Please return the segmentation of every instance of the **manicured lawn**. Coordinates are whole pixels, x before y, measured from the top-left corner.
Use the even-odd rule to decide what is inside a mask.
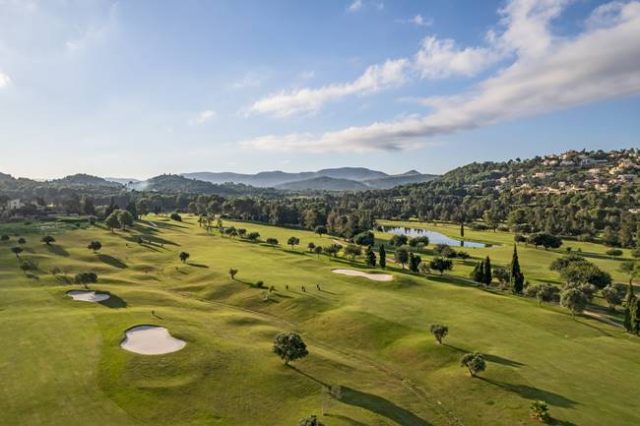
[[[22,257],[36,262],[39,271],[22,273],[8,243],[0,243],[0,390],[0,410],[3,424],[106,424],[214,424],[293,425],[304,415],[326,413],[322,420],[329,425],[426,424],[498,425],[535,424],[527,415],[531,400],[544,399],[550,406],[553,417],[568,424],[636,424],[639,339],[624,334],[621,329],[588,318],[573,319],[562,308],[476,288],[455,277],[467,277],[474,260],[457,264],[451,276],[418,277],[391,266],[394,282],[378,282],[331,273],[332,268],[363,268],[361,264],[307,253],[306,244],[330,245],[332,238],[303,231],[253,224],[224,222],[280,240],[279,248],[208,233],[198,227],[195,218],[185,217],[182,224],[162,216],[149,216],[130,232],[111,232],[99,227],[65,231],[55,235],[57,242],[50,247],[40,244],[38,234],[30,234]],[[188,343],[182,351],[161,356],[143,356],[127,352],[118,347],[125,329],[137,324],[159,324]],[[70,276],[82,271],[95,271],[100,281],[90,287],[117,295],[119,303],[93,304],[72,301],[64,292],[79,287],[49,273],[54,266]],[[281,331],[298,331],[306,341],[311,355],[287,368],[270,352],[274,335]],[[520,246],[519,251],[524,273],[534,282],[560,280],[547,264],[563,253]],[[467,249],[477,259],[489,254],[496,265],[509,263],[512,237],[506,233],[466,231],[467,238],[500,244],[486,249]],[[488,366],[481,378],[471,379],[458,362],[466,350],[487,353]],[[444,345],[437,345],[428,333],[429,323],[447,323],[451,332]],[[616,272],[617,261],[599,258],[593,260],[620,280],[625,278]],[[595,244],[568,243],[599,256],[606,250]],[[98,239],[104,246],[97,255],[85,248],[89,241]],[[265,290],[252,285],[260,280],[276,290],[265,302]],[[456,237],[457,227],[440,225],[435,230]],[[285,245],[289,236],[298,236],[302,243],[293,250]],[[331,398],[321,391],[324,385],[338,389],[339,398]],[[178,260],[180,250],[192,254],[186,265]],[[229,278],[228,268],[239,269],[236,281]],[[137,244],[138,234],[154,244]]]

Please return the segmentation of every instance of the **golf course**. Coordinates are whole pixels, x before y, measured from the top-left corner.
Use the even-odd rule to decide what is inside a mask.
[[[465,248],[469,259],[454,259],[452,271],[415,274],[389,259],[385,269],[366,267],[363,256],[327,255],[310,251],[307,246],[347,245],[346,241],[304,230],[225,220],[222,224],[259,233],[255,241],[202,227],[195,215],[183,214],[181,222],[164,215],[148,214],[126,229],[109,230],[104,224],[53,222],[43,228],[37,224],[0,224],[0,233],[12,237],[0,245],[0,425],[296,425],[299,419],[314,414],[326,425],[538,425],[528,414],[533,401],[548,403],[552,425],[637,425],[640,340],[622,329],[620,308],[613,312],[596,296],[586,312],[574,316],[563,307],[476,284],[468,277],[475,264],[489,255],[494,266],[507,267],[512,257],[514,233],[466,230],[465,239],[486,243],[486,248]],[[567,246],[612,275],[614,282],[627,283],[630,278],[619,270],[620,261],[631,258],[628,248],[615,260],[604,245],[566,240],[560,249],[547,249],[518,244],[521,269],[529,283],[563,284],[559,274],[549,269],[551,262],[565,255]],[[309,355],[286,365],[272,350],[275,335],[294,331],[304,339]],[[381,225],[429,229],[457,239],[458,224],[379,221]],[[459,362],[464,353],[482,352],[487,369],[473,378]],[[449,333],[440,345],[428,330],[431,324],[447,324]],[[72,277],[82,273],[95,273],[98,281],[78,285]],[[389,242],[392,234],[376,231],[376,244]],[[433,258],[432,244],[424,248],[423,263]],[[20,254],[10,251],[24,237]],[[287,245],[289,237],[297,237],[299,244]],[[100,248],[86,248],[93,241],[100,241]],[[45,235],[51,235],[54,242],[41,242]]]

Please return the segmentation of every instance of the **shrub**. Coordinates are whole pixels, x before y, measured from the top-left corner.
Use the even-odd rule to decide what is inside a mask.
[[[55,238],[49,235],[47,235],[42,237],[41,242],[45,243],[46,245],[50,245],[50,244],[55,242],[56,241]]]
[[[266,241],[267,244],[272,245],[274,246],[279,244],[278,240],[275,238],[267,238]]]
[[[607,249],[606,254],[609,256],[615,257],[622,256],[623,252],[621,249],[613,248],[608,250]]]
[[[547,403],[540,400],[532,402],[530,409],[530,418],[537,420],[547,423],[550,419],[549,409]]]
[[[182,222],[182,217],[176,212],[172,213],[171,212],[170,219],[171,219],[175,221]]]

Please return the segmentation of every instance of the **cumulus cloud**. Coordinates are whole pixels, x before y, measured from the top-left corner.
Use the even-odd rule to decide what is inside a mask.
[[[347,11],[350,12],[356,12],[362,9],[364,5],[362,0],[355,0],[347,7]]]
[[[316,111],[327,102],[350,95],[372,93],[388,87],[403,84],[405,77],[405,71],[408,65],[408,60],[403,59],[389,60],[382,64],[370,66],[360,77],[349,83],[327,85],[316,89],[305,88],[296,90],[277,93],[256,101],[250,108],[249,113],[260,113],[283,117],[298,113],[308,113]]]
[[[189,124],[194,125],[202,125],[214,118],[216,117],[216,112],[212,110],[206,110],[201,112],[197,115],[197,116],[189,121]]]
[[[428,115],[349,128],[317,134],[305,133],[280,136],[271,135],[245,141],[244,145],[266,150],[324,152],[358,152],[376,150],[390,151],[413,148],[435,136],[491,124],[500,121],[562,109],[613,98],[640,94],[640,2],[634,1],[607,9],[606,25],[587,26],[584,32],[569,38],[558,37],[549,33],[548,23],[562,11],[553,8],[558,2],[523,0],[514,0],[503,9],[503,18],[509,21],[508,28],[496,43],[505,45],[516,54],[512,62],[468,91],[457,94],[422,100],[433,109]],[[516,25],[522,25],[542,38],[533,39]],[[601,19],[602,10],[595,9],[589,20]]]
[[[7,86],[11,83],[11,79],[10,78],[7,74],[0,72],[0,89],[1,89]]]
[[[572,0],[512,0],[499,10],[500,19],[495,28],[488,31],[482,44],[477,46],[460,46],[452,39],[431,35],[424,38],[417,53],[411,58],[393,60],[381,65],[370,66],[359,80],[349,83],[333,84],[314,89],[308,88],[275,93],[258,100],[249,108],[250,112],[282,117],[302,113],[315,112],[327,103],[341,98],[358,94],[375,92],[384,89],[394,87],[414,78],[431,79],[439,79],[457,76],[472,77],[507,59],[514,57],[532,57],[545,54],[556,39],[549,29],[550,22],[559,16],[563,10]],[[386,66],[390,63],[402,64],[394,84],[378,85],[374,91],[367,87],[358,85],[358,81],[366,76],[371,70]],[[615,2],[609,7],[602,6],[596,10],[595,15],[612,17],[625,8],[619,2]],[[420,15],[406,21],[415,25],[427,26],[431,23]],[[351,4],[356,10],[366,5],[361,0]]]

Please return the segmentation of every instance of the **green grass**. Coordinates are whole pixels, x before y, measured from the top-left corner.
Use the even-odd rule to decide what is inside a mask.
[[[636,388],[640,378],[637,362],[640,340],[624,334],[621,329],[587,318],[572,319],[562,308],[475,288],[457,277],[466,277],[473,262],[457,263],[452,276],[423,278],[389,267],[395,281],[377,282],[330,273],[333,268],[354,267],[350,262],[306,253],[307,242],[329,245],[331,237],[271,226],[226,222],[280,240],[279,248],[205,233],[190,216],[182,223],[151,215],[155,228],[142,221],[133,231],[112,233],[98,226],[59,233],[52,248],[43,245],[36,234],[29,234],[24,257],[36,262],[40,270],[25,276],[7,245],[0,242],[0,378],[0,410],[4,424],[51,425],[119,424],[289,425],[306,415],[325,411],[324,422],[330,425],[529,424],[528,407],[533,399],[544,399],[550,406],[552,416],[565,424],[636,424]],[[126,329],[137,324],[159,324],[188,343],[184,350],[163,356],[141,356],[124,351],[118,346]],[[71,276],[80,271],[96,271],[101,279],[91,288],[116,294],[122,303],[97,305],[72,301],[64,292],[78,287],[48,273],[54,266]],[[287,369],[270,351],[275,333],[292,330],[302,334],[312,355]],[[534,281],[559,281],[547,264],[563,253],[519,246],[520,258],[527,278]],[[512,237],[506,233],[467,233],[467,238],[495,242],[501,246],[467,250],[476,257],[490,255],[496,264],[509,263]],[[465,350],[487,353],[488,367],[481,379],[471,379],[457,361]],[[427,331],[433,322],[446,323],[451,331],[443,346],[437,345]],[[264,290],[252,286],[258,280],[277,288],[269,303],[263,300]],[[597,257],[596,262],[622,280],[614,260]],[[607,250],[596,244],[568,243],[598,256]],[[322,385],[341,386],[340,399],[328,398],[322,391]],[[98,256],[85,247],[95,238],[104,244]],[[298,236],[302,242],[294,251],[284,245],[289,236]],[[177,253],[184,250],[192,254],[187,265],[180,264]],[[439,225],[436,230],[455,237],[456,227]],[[135,241],[140,233],[156,243],[140,245]],[[238,268],[237,281],[229,278],[228,269]]]

